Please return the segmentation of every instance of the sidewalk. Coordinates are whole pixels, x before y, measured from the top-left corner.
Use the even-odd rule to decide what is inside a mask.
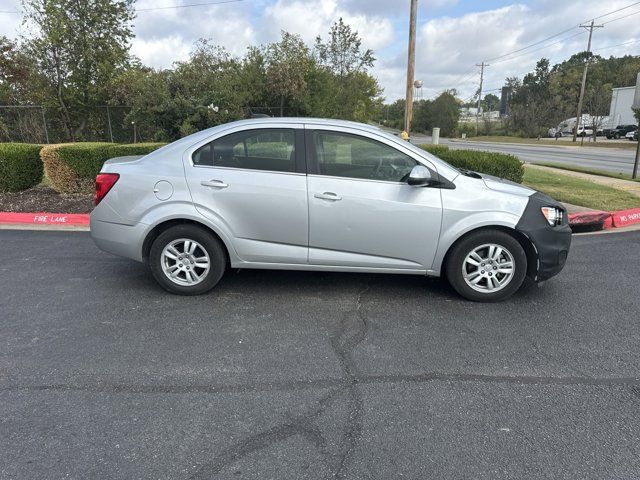
[[[640,197],[640,182],[609,177],[573,171],[527,163],[527,167],[542,170],[549,172],[554,172],[580,179],[591,181],[598,184],[611,187],[619,190],[623,190],[635,196]]]

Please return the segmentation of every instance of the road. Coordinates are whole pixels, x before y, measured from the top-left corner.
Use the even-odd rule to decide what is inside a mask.
[[[526,163],[554,163],[588,168],[616,173],[632,174],[636,151],[629,149],[590,147],[553,146],[543,146],[516,144],[499,144],[495,143],[444,139],[440,142],[454,149],[465,149],[491,151],[513,154]],[[415,143],[430,143],[431,137],[417,136],[411,142]]]
[[[461,479],[631,479],[640,473],[640,307],[638,258],[640,232],[576,237],[565,272],[541,287],[531,286],[503,304],[475,304],[461,300],[441,280],[410,276],[255,271],[229,272],[216,291],[201,297],[175,297],[160,291],[143,265],[98,252],[86,233],[9,231],[0,231],[0,464],[0,479],[76,478],[233,479]]]

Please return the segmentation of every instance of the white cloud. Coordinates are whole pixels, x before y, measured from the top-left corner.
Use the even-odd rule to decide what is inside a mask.
[[[291,33],[299,34],[308,44],[312,43],[318,35],[325,36],[332,25],[340,18],[358,32],[365,48],[379,49],[388,46],[394,39],[394,31],[392,23],[389,19],[378,16],[371,16],[359,13],[355,14],[348,10],[340,8],[337,0],[277,0],[274,4],[266,8],[263,23],[269,26],[267,32],[268,41],[276,40],[281,30],[285,30]]]
[[[139,58],[144,65],[156,68],[165,68],[170,66],[173,62],[185,60],[187,59],[191,50],[191,42],[187,42],[184,38],[174,35],[172,36],[159,38],[148,40],[137,38],[133,40],[131,50],[132,54]]]

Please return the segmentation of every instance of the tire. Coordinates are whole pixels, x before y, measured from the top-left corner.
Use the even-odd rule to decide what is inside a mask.
[[[617,133],[615,134],[614,135],[614,139],[620,139],[620,135]]]
[[[152,244],[149,255],[149,263],[151,271],[155,279],[163,288],[171,293],[183,295],[197,295],[205,293],[212,289],[219,281],[225,272],[227,262],[224,248],[218,239],[202,228],[194,225],[186,224],[168,228],[157,237]]]
[[[468,234],[457,242],[450,251],[445,269],[445,274],[449,282],[460,295],[469,300],[480,302],[495,302],[507,299],[520,288],[525,278],[527,269],[527,257],[520,243],[510,235],[498,230],[482,230]],[[503,249],[501,253],[493,249],[494,259],[489,257],[491,247]],[[475,251],[478,256],[474,258],[468,258]],[[510,261],[512,265],[511,270],[506,266]],[[481,269],[488,266],[492,270]],[[469,263],[476,262],[478,267]],[[475,287],[470,285],[475,281]]]

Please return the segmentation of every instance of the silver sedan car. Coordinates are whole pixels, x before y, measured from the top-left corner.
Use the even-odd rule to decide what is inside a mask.
[[[202,294],[215,286],[228,268],[278,269],[347,272],[366,272],[445,276],[457,292],[471,301],[498,301],[518,291],[526,276],[541,282],[562,270],[570,247],[571,233],[563,206],[545,195],[507,181],[456,168],[405,141],[369,125],[335,120],[296,118],[262,118],[225,124],[185,137],[143,157],[125,157],[108,160],[96,180],[96,206],[91,215],[91,234],[96,244],[105,251],[149,264],[153,277],[169,292],[180,294]]]

